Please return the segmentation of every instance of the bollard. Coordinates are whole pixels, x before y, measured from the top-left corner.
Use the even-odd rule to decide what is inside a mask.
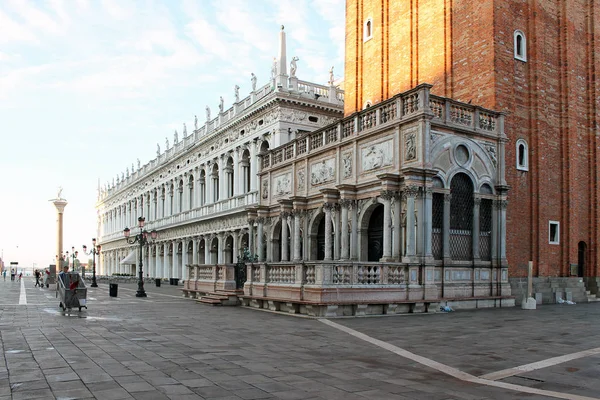
[[[527,290],[527,294],[525,298],[525,295],[523,299],[521,305],[522,309],[532,310],[536,310],[536,301],[533,297],[533,284],[532,280],[533,262],[529,260],[528,267],[528,275]]]

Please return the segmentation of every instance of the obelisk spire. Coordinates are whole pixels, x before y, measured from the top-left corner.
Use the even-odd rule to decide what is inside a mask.
[[[277,63],[277,76],[276,81],[277,85],[282,87],[287,88],[287,68],[286,45],[286,35],[284,30],[284,26],[282,24],[281,29],[279,36],[279,51]]]

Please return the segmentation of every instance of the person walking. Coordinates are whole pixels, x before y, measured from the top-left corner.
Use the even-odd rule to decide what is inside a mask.
[[[41,283],[40,281],[41,275],[40,271],[36,269],[35,272],[35,274],[36,282],[34,287],[41,287]]]
[[[18,276],[18,282],[21,282],[22,276],[22,272],[20,272]]]
[[[47,289],[49,286],[49,282],[50,272],[47,268],[45,271],[44,284]]]
[[[6,279],[6,271],[4,268],[3,273],[3,278],[5,282]]]
[[[14,268],[11,268],[11,281],[15,281],[15,277],[16,271]]]

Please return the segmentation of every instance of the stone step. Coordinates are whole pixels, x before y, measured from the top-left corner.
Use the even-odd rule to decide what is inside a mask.
[[[199,299],[195,300],[199,303],[201,303],[215,306],[218,305],[222,305],[222,304],[221,300],[217,299],[208,298],[204,296]]]

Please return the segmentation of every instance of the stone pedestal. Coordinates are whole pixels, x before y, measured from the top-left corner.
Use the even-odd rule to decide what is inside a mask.
[[[529,297],[525,299],[524,298],[521,305],[522,307],[522,309],[529,310],[535,310],[536,308],[536,303],[537,305],[536,299],[532,298],[533,297]]]

